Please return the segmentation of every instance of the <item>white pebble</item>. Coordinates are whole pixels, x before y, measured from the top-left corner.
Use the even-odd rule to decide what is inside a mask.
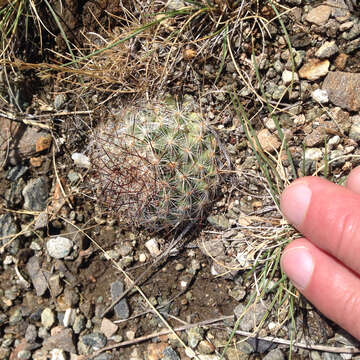
[[[146,256],[144,253],[141,253],[139,256],[139,261],[142,263],[146,262],[147,257]]]
[[[313,99],[319,103],[324,104],[329,102],[328,94],[326,90],[316,89],[318,90],[313,91],[311,95]]]
[[[90,168],[90,166],[91,166],[89,157],[81,153],[73,153],[71,157],[72,157],[73,160],[75,165],[79,167],[86,168]]]
[[[159,248],[158,241],[157,243],[156,239],[153,238],[149,240],[145,243],[145,246],[151,255],[151,256],[155,257],[159,255],[160,255],[161,252]]]
[[[284,85],[288,85],[293,81],[295,82],[299,80],[298,74],[294,72],[287,70],[285,70],[282,74],[282,78]]]
[[[73,246],[73,242],[67,238],[59,236],[52,238],[48,240],[46,245],[47,247],[48,252],[50,256],[57,259],[61,259],[67,256],[70,252]]]

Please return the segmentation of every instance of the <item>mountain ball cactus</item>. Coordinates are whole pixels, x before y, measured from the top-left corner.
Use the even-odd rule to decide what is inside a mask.
[[[171,230],[189,221],[200,220],[212,201],[219,182],[217,159],[217,142],[199,113],[195,111],[196,106],[192,97],[185,97],[181,106],[169,96],[164,101],[153,104],[146,104],[134,109],[129,109],[117,120],[101,124],[94,134],[94,140],[91,145],[91,161],[94,172],[93,179],[97,198],[105,207],[119,215],[121,221],[155,231],[166,229]]]

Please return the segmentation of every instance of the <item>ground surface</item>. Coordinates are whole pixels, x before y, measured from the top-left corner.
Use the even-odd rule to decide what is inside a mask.
[[[180,11],[186,4],[181,1],[159,2],[126,2],[96,1],[80,2],[68,0],[60,7],[57,2],[49,3],[62,19],[63,35],[50,13],[41,8],[44,25],[53,33],[44,37],[43,51],[35,51],[38,33],[26,39],[18,33],[10,64],[5,58],[2,73],[0,125],[1,201],[0,228],[1,247],[0,302],[1,359],[138,359],[220,359],[227,343],[231,339],[224,356],[229,359],[262,358],[280,360],[292,353],[294,358],[331,359],[350,358],[332,352],[334,347],[357,346],[354,340],[324,318],[302,299],[287,285],[280,291],[283,282],[276,260],[287,241],[296,234],[282,219],[276,205],[277,194],[296,176],[316,174],[341,183],[352,168],[359,164],[360,118],[360,35],[359,6],[351,1],[335,0],[315,3],[297,0],[275,4],[283,22],[277,22],[275,9],[265,2],[215,2],[208,10],[179,13],[124,42],[115,42],[155,18],[154,13]],[[156,103],[164,93],[171,93],[180,102],[185,93],[192,96],[201,114],[218,138],[221,180],[212,208],[180,239],[180,231],[151,233],[124,223],[100,204],[90,186],[92,170],[74,160],[74,153],[92,157],[88,145],[101,121],[118,119],[123,109],[139,107],[146,101]],[[72,44],[78,57],[115,43],[108,50],[60,70],[57,65],[71,59],[64,37]],[[167,327],[158,314],[173,328],[184,327],[175,334],[155,336]],[[266,105],[271,105],[285,137],[283,142]],[[124,289],[132,288],[115,308],[103,314]],[[290,348],[288,341],[296,327],[295,339],[306,348]],[[254,145],[246,135],[251,126],[260,144]],[[271,336],[286,343],[254,340],[254,333],[261,339]],[[231,100],[235,93],[248,118],[241,118],[241,107]],[[285,143],[293,157],[295,173],[285,152]],[[52,71],[45,73],[39,63],[53,65]],[[258,69],[264,90],[263,94],[255,73]],[[132,280],[140,278],[138,289],[132,287]],[[244,315],[245,305],[254,303]],[[287,40],[292,44],[293,62]],[[270,163],[270,177],[264,170]],[[272,310],[264,323],[267,308]],[[230,339],[233,329],[240,332]]]

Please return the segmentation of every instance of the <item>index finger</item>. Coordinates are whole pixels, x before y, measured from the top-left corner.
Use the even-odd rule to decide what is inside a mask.
[[[281,209],[285,216],[301,233],[318,247],[329,253],[350,268],[360,274],[360,195],[355,193],[348,189],[317,177],[304,177],[296,181],[286,188],[281,197]]]

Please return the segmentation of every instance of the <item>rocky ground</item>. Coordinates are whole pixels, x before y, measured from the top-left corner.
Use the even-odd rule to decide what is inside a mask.
[[[4,90],[0,121],[0,189],[1,199],[0,228],[0,359],[98,359],[163,359],[170,360],[195,358],[205,360],[226,359],[264,358],[268,360],[280,360],[292,354],[293,358],[329,359],[356,358],[346,346],[357,348],[356,341],[325,319],[297,295],[293,321],[289,316],[290,300],[281,301],[275,285],[281,280],[281,272],[265,261],[268,255],[275,258],[285,243],[295,234],[282,219],[256,155],[263,152],[272,163],[280,176],[271,178],[279,191],[297,175],[322,175],[342,184],[348,172],[360,162],[360,33],[359,6],[355,1],[335,0],[314,3],[301,0],[291,0],[278,6],[287,35],[277,22],[272,8],[261,4],[258,15],[268,21],[264,35],[246,22],[234,32],[219,76],[220,55],[199,60],[202,51],[200,45],[175,54],[181,58],[168,78],[168,90],[192,95],[222,144],[224,178],[211,211],[182,238],[176,233],[151,234],[124,224],[115,216],[104,211],[86,185],[91,169],[87,152],[90,132],[102,118],[114,115],[125,96],[121,91],[104,96],[95,91],[108,84],[104,81],[80,96],[71,82],[51,81],[42,86],[34,86],[35,79],[16,82],[11,90]],[[89,14],[95,14],[101,25],[107,11],[116,13],[116,6],[100,1],[88,2],[81,8],[76,3],[68,0],[62,17],[67,20],[69,40],[76,42],[70,35],[85,30],[89,33],[98,27]],[[254,151],[246,134],[246,124],[241,121],[230,99],[231,88],[235,91],[247,113],[262,150]],[[245,34],[257,34],[255,38],[264,39],[255,55],[264,91],[260,90],[249,44],[240,39],[240,29]],[[265,96],[273,107],[294,162],[295,175],[277,131],[277,124],[266,109]],[[269,279],[263,294],[255,302],[252,296],[262,279]],[[296,327],[295,339],[301,346],[290,348],[290,331]],[[169,1],[168,8],[178,9],[185,5],[182,1]],[[272,309],[264,324],[262,320],[273,302],[282,304]],[[16,101],[8,101],[12,90],[17,91]],[[116,304],[112,304],[126,289],[130,290]],[[165,60],[168,50],[159,52],[159,59]],[[65,46],[58,35],[57,50]],[[23,76],[37,77],[26,69]],[[232,330],[238,332],[227,345]],[[121,21],[116,18],[116,27],[121,30]],[[167,28],[177,24],[168,22]]]

